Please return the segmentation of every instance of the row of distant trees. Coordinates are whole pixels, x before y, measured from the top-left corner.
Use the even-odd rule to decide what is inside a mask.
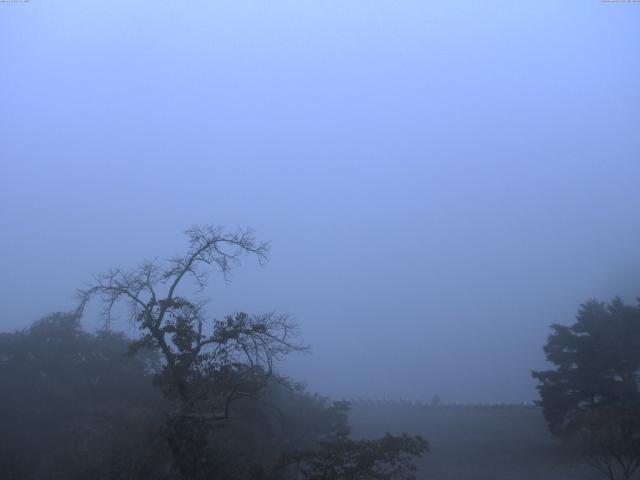
[[[416,401],[401,399],[382,399],[358,397],[346,400],[353,405],[359,404],[363,405],[382,406],[397,406],[403,408],[426,409],[485,409],[537,409],[538,405],[534,402],[504,402],[484,403],[440,402],[436,403],[432,402]]]

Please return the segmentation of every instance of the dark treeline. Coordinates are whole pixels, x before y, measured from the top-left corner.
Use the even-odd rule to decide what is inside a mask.
[[[166,418],[171,412],[171,405],[151,382],[161,368],[161,358],[155,351],[145,350],[130,355],[131,340],[122,334],[106,330],[94,333],[84,332],[76,315],[57,313],[48,316],[22,331],[0,334],[0,376],[3,382],[3,394],[0,398],[0,468],[5,479],[173,479],[182,478],[168,444]],[[269,478],[268,467],[275,465],[289,454],[298,461],[313,456],[313,462],[323,461],[317,447],[324,445],[330,449],[361,450],[385,460],[385,455],[397,458],[394,452],[409,443],[401,437],[392,437],[368,444],[349,440],[348,404],[308,393],[302,386],[273,381],[256,396],[235,402],[233,415],[208,438],[209,461],[215,465],[216,475],[211,475],[214,466],[209,465],[208,478]],[[281,472],[277,478],[288,478]]]

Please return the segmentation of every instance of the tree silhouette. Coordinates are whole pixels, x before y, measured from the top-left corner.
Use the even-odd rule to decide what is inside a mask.
[[[257,242],[250,230],[242,229],[230,233],[217,226],[195,226],[186,231],[190,242],[186,254],[173,256],[165,262],[145,261],[136,269],[125,271],[117,269],[95,277],[94,282],[78,292],[79,307],[76,314],[81,315],[88,302],[96,296],[103,302],[107,325],[110,321],[113,307],[120,301],[129,305],[130,318],[139,328],[140,337],[132,344],[132,353],[143,348],[161,352],[164,364],[153,380],[175,407],[166,418],[166,438],[179,470],[186,479],[213,478],[219,474],[220,460],[217,453],[210,450],[208,438],[214,433],[215,424],[229,419],[233,402],[242,398],[254,396],[264,388],[270,380],[279,378],[274,371],[274,362],[291,353],[305,351],[306,347],[295,341],[296,327],[288,316],[274,313],[251,315],[241,312],[229,315],[221,320],[207,320],[201,303],[178,295],[179,288],[190,279],[201,289],[205,287],[212,269],[217,269],[226,277],[233,267],[239,265],[242,255],[254,255],[260,263],[267,260],[268,244]]]
[[[290,353],[303,352],[308,349],[296,341],[297,327],[287,315],[272,313],[253,315],[241,312],[228,315],[221,320],[207,320],[202,303],[177,293],[191,280],[200,291],[206,286],[211,271],[217,269],[226,279],[231,269],[239,264],[243,255],[252,255],[262,262],[267,260],[268,244],[257,242],[250,230],[240,229],[230,233],[217,226],[195,226],[186,231],[189,241],[186,253],[172,257],[165,262],[146,261],[134,270],[113,270],[95,277],[93,282],[78,292],[77,319],[81,316],[88,302],[97,297],[103,303],[106,325],[110,323],[113,307],[121,301],[128,305],[131,320],[139,328],[139,337],[131,345],[131,354],[141,350],[159,352],[163,361],[153,380],[173,407],[166,414],[163,434],[177,468],[185,480],[224,479],[293,478],[339,480],[366,478],[411,479],[416,469],[412,459],[427,451],[427,443],[420,437],[386,435],[382,439],[357,441],[350,439],[347,418],[348,404],[340,401],[330,407],[299,394],[293,397],[292,408],[311,407],[314,419],[306,418],[296,426],[288,426],[283,437],[292,439],[304,424],[296,445],[275,459],[264,464],[244,465],[237,451],[227,455],[220,444],[237,444],[230,435],[243,436],[238,428],[222,436],[218,426],[228,425],[232,417],[232,405],[240,406],[239,413],[250,416],[259,414],[259,409],[247,406],[246,401],[278,385],[287,386],[289,382],[274,371],[274,363]]]
[[[592,300],[580,306],[576,323],[570,326],[552,325],[552,332],[544,348],[547,359],[556,367],[552,370],[531,372],[539,382],[538,389],[541,396],[541,405],[550,430],[554,435],[578,443],[582,448],[588,463],[614,479],[618,475],[624,479],[629,479],[640,465],[640,393],[638,384],[640,372],[640,307],[624,304],[618,297],[607,304]]]

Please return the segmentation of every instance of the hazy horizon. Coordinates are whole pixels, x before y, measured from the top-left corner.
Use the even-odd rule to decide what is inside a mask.
[[[253,227],[259,239],[272,241],[271,260],[263,269],[248,259],[228,284],[216,276],[204,294],[211,298],[211,314],[219,317],[231,311],[282,311],[296,318],[313,353],[287,359],[282,369],[324,395],[428,400],[436,393],[445,401],[528,401],[538,398],[530,371],[544,366],[543,346],[552,323],[572,323],[579,304],[591,298],[607,301],[617,294],[630,303],[640,296],[640,134],[640,5],[592,2],[347,2],[276,1],[268,4],[232,1],[184,5],[174,2],[31,2],[0,4],[0,128],[0,235],[2,331],[24,327],[49,312],[72,309],[74,290],[112,266],[133,267],[145,258],[165,258],[185,248],[182,231],[195,223]],[[98,326],[97,309],[90,309],[85,321],[89,329]],[[123,318],[113,327],[129,329]]]

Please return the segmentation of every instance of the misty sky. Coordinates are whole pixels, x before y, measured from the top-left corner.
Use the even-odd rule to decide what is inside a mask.
[[[571,323],[578,304],[593,296],[606,301],[616,294],[631,302],[640,292],[640,4],[604,4],[597,0],[563,1],[227,1],[83,2],[32,0],[28,3],[0,3],[0,329],[22,328],[50,311],[72,309],[74,291],[95,274],[114,266],[131,267],[144,258],[168,256],[185,248],[182,231],[195,222],[250,226],[272,244],[271,262],[263,269],[248,260],[228,284],[216,278],[208,288],[212,316],[237,310],[290,312],[296,319],[313,354],[289,359],[283,370],[329,395],[427,399],[437,393],[446,401],[519,401],[537,398],[529,370],[545,366],[542,350],[551,322]],[[92,328],[100,324],[93,310],[84,321]],[[114,326],[129,328],[124,318]]]

